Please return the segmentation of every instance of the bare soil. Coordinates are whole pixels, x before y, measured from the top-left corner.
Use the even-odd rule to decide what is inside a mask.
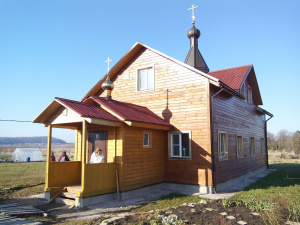
[[[106,203],[102,207],[91,209],[69,209],[67,206],[55,203],[49,203],[43,198],[31,198],[15,199],[8,200],[4,203],[10,203],[15,202],[27,205],[31,205],[45,212],[45,214],[26,217],[28,220],[40,222],[44,224],[99,224],[105,220],[119,216],[124,213],[129,215],[121,219],[113,220],[110,223],[115,225],[120,224],[152,224],[149,222],[156,220],[158,225],[158,214],[166,217],[173,215],[177,215],[177,220],[181,220],[185,224],[226,224],[224,225],[236,224],[240,221],[247,222],[247,224],[269,224],[273,217],[275,218],[271,213],[259,212],[259,215],[253,215],[251,210],[243,205],[242,202],[236,202],[229,207],[224,207],[221,200],[211,201],[207,201],[206,204],[195,203],[191,203],[158,211],[132,213],[132,209],[138,208],[141,205],[146,204],[146,202],[136,202],[132,199],[122,204]],[[276,220],[277,224],[284,224],[288,218],[288,212],[284,209],[279,208],[276,212],[277,219]],[[227,216],[232,216],[236,219],[228,219]],[[225,212],[228,215],[220,215]],[[281,217],[278,219],[278,214]]]

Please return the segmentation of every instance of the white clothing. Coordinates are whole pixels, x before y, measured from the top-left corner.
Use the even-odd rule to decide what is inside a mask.
[[[95,152],[96,151],[94,151],[91,156],[90,161],[90,163],[103,163],[104,159],[104,156],[102,152],[100,155],[96,155]]]

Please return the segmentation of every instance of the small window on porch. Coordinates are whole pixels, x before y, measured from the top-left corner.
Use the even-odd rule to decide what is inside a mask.
[[[150,148],[151,146],[151,132],[145,131],[147,132],[143,132],[143,147],[146,148]]]

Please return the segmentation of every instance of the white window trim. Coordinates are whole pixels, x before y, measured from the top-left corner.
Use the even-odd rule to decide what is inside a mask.
[[[178,159],[178,158],[183,159],[187,159],[191,160],[192,158],[192,154],[191,156],[192,151],[191,146],[191,141],[192,137],[191,135],[191,131],[176,131],[172,132],[169,132],[169,145],[170,157]],[[182,156],[181,150],[182,146],[182,140],[181,135],[180,136],[179,142],[180,152],[179,150],[180,156],[174,156],[173,153],[172,148],[173,150],[173,135],[176,134],[185,134],[185,133],[189,134],[189,156]]]
[[[228,158],[228,137],[227,132],[222,131],[218,131],[218,142],[217,147],[218,145],[218,150],[219,160],[227,160]],[[225,146],[224,156],[219,153],[221,153],[220,148],[220,134],[225,134],[225,141],[226,143],[224,144]]]
[[[243,136],[238,134],[236,136],[237,153],[237,158],[241,158],[244,157],[244,153],[243,142]],[[239,141],[238,143],[238,137],[241,137],[241,147],[240,145],[241,149],[240,150],[241,154],[239,154],[238,149],[238,145]]]
[[[143,140],[142,138],[143,144],[143,148],[151,148],[151,144],[152,134],[150,131],[144,131],[143,134]],[[144,140],[145,134],[148,134],[148,145],[144,145]]]
[[[136,91],[139,92],[144,92],[151,91],[155,90],[155,64],[153,64],[148,66],[142,67],[137,68],[136,73]],[[139,72],[140,70],[149,69],[147,68],[152,68],[153,70],[153,88],[151,89],[147,89],[139,90]]]
[[[255,137],[250,137],[250,154],[251,156],[255,156],[256,152],[256,146],[255,141]],[[251,151],[252,143],[252,138],[253,140],[253,151]]]
[[[261,138],[261,153],[262,155],[266,154],[265,142],[265,138]]]

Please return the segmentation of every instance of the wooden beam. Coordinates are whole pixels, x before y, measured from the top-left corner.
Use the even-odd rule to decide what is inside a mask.
[[[154,124],[145,123],[139,122],[128,121],[124,121],[127,125],[137,127],[141,127],[151,129],[166,130],[170,130],[171,128],[171,126],[162,125]]]
[[[87,156],[86,155],[87,147],[86,149],[87,126],[87,121],[85,120],[83,120],[82,125],[82,166],[81,183],[82,193],[84,193],[85,187],[85,174],[86,160]]]
[[[48,127],[48,134],[47,151],[47,161],[46,170],[46,174],[45,189],[49,187],[49,183],[50,169],[50,165],[51,151],[51,147],[52,131],[52,127],[50,124]]]
[[[92,124],[104,125],[105,126],[121,127],[121,124],[123,123],[119,122],[106,120],[101,119],[89,118],[85,118],[86,121]]]

